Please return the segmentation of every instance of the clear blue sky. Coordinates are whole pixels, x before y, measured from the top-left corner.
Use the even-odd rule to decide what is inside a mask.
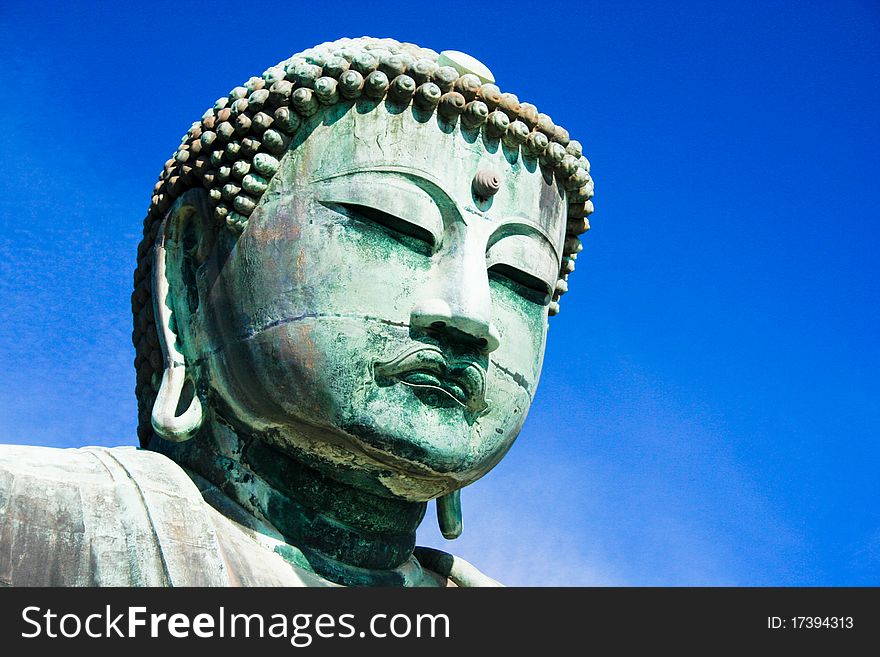
[[[880,239],[880,6],[875,2],[547,2],[337,3],[326,13],[299,2],[104,3],[3,0],[0,8],[0,86],[4,91],[0,143],[0,441],[59,446],[134,444],[136,420],[128,296],[141,224],[157,174],[189,125],[220,95],[294,52],[342,36],[390,36],[433,48],[466,50],[491,67],[502,88],[534,102],[583,143],[594,168],[597,210],[560,316],[551,320],[549,345],[537,400],[517,444],[497,469],[463,493],[466,533],[456,542],[444,542],[428,516],[419,541],[454,551],[509,584],[693,585],[880,585]]]

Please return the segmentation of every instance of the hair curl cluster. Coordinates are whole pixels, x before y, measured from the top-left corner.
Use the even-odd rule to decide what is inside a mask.
[[[444,121],[473,130],[482,130],[489,137],[540,161],[567,191],[568,216],[561,268],[549,309],[551,316],[559,311],[559,298],[568,290],[568,278],[581,247],[579,235],[589,229],[588,217],[592,212],[593,183],[581,145],[532,104],[520,102],[515,95],[501,92],[495,84],[485,84],[476,76],[438,63],[440,56],[435,51],[390,39],[361,38],[329,42],[292,56],[223,96],[187,131],[173,157],[167,161],[153,193],[140,244],[132,298],[139,416],[138,436],[144,447],[154,435],[149,416],[161,381],[162,358],[152,305],[152,247],[165,214],[177,198],[191,188],[205,188],[212,200],[214,217],[236,235],[242,232],[277,169],[293,137],[305,119],[336,103],[352,103],[362,98],[438,113]]]

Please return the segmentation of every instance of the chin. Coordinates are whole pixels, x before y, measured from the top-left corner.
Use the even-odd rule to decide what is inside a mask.
[[[353,419],[340,427],[353,443],[357,451],[367,455],[372,465],[379,465],[382,473],[377,477],[382,486],[394,495],[420,501],[432,499],[469,485],[490,471],[507,452],[515,440],[518,428],[513,432],[505,432],[493,423],[478,421],[469,425],[457,409],[430,409],[420,415],[386,407],[386,412],[363,411],[354,415]],[[446,416],[446,421],[431,421]]]
[[[364,470],[374,473],[372,477],[377,485],[376,492],[413,501],[427,501],[463,488],[483,476],[501,459],[500,455],[488,463],[476,463],[460,453],[453,454],[440,446],[425,450],[423,445],[418,445],[409,437],[381,434],[374,430],[365,431],[363,426],[355,428],[359,431],[357,438],[358,446],[370,455],[370,465]],[[459,468],[449,468],[449,463],[453,460],[459,464]],[[413,458],[414,451],[421,451],[420,457]],[[375,446],[381,442],[381,449]]]

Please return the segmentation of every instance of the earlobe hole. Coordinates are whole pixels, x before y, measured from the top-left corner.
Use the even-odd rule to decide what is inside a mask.
[[[194,396],[195,392],[194,386],[191,379],[187,378],[181,391],[178,401],[177,407],[175,411],[175,416],[178,417],[182,415],[190,406]]]

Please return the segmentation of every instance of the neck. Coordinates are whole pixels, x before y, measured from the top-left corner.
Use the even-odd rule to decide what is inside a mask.
[[[290,562],[335,582],[350,585],[404,585],[416,583],[419,569],[412,556],[415,543],[415,532],[425,513],[426,504],[375,495],[328,477],[273,447],[259,437],[243,435],[226,424],[210,421],[193,440],[176,444],[158,440],[151,446],[209,481],[258,520],[275,528],[289,547],[282,555]]]

